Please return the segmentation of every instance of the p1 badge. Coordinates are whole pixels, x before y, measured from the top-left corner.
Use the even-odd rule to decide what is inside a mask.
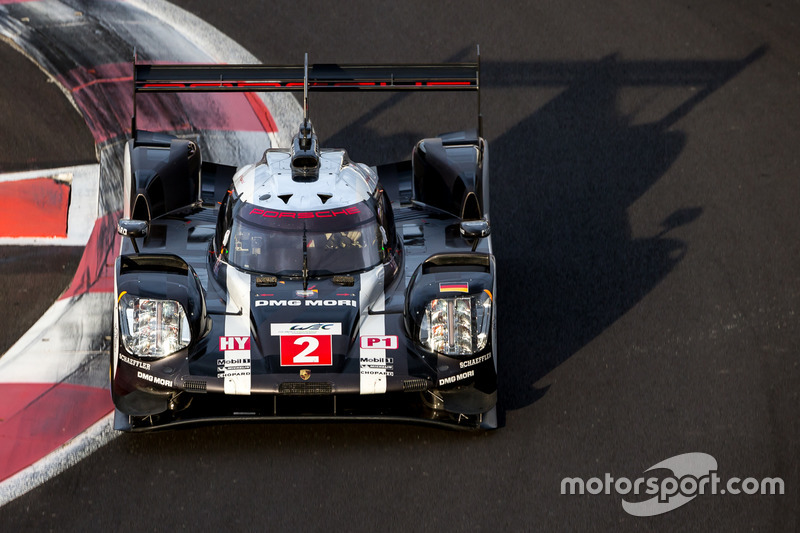
[[[369,336],[360,336],[360,347],[363,349],[388,349],[393,350],[398,348],[398,337],[394,335],[373,335]]]

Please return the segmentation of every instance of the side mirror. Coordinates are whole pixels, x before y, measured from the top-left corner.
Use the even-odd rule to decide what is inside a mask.
[[[119,235],[129,237],[134,247],[135,253],[139,254],[139,249],[135,239],[139,237],[146,237],[149,230],[149,223],[146,221],[126,219],[120,219],[117,226],[117,231]]]
[[[472,250],[475,251],[480,239],[490,236],[490,226],[488,221],[485,217],[477,220],[462,220],[460,224],[460,233],[463,238],[472,241]]]
[[[488,220],[484,219],[477,220],[465,220],[460,222],[460,232],[462,236],[467,239],[478,239],[486,237],[490,235],[490,226]]]

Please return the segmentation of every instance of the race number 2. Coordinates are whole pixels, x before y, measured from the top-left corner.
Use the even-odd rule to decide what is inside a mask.
[[[280,354],[281,366],[332,366],[332,337],[328,335],[286,335],[280,337]]]

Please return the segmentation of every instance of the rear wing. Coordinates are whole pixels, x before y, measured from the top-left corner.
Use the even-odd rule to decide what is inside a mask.
[[[136,93],[149,92],[235,92],[304,91],[305,66],[229,65],[170,65],[134,64],[134,89]],[[308,91],[347,91],[370,90],[398,91],[441,90],[479,90],[479,63],[451,63],[446,64],[412,65],[352,65],[316,64],[308,66]]]
[[[478,129],[480,134],[482,120],[480,112],[480,52],[479,48],[476,62],[428,64],[308,64],[307,54],[304,65],[275,66],[263,65],[177,64],[139,64],[134,60],[134,87],[132,131],[136,133],[136,95],[140,93],[189,92],[282,92],[289,91],[304,92],[303,113],[307,113],[307,92],[321,91],[476,91],[478,95]]]

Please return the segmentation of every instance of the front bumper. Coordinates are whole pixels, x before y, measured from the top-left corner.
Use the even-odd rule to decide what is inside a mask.
[[[116,408],[114,428],[121,431],[137,432],[208,423],[285,422],[388,422],[430,425],[454,429],[475,430],[489,430],[498,428],[497,408],[493,406],[487,412],[470,415],[451,413],[431,408],[421,393],[413,394],[394,393],[377,396],[332,395],[320,396],[224,396],[181,393],[173,398],[172,408],[157,414],[145,416],[128,415]],[[496,392],[488,396],[496,402]]]
[[[475,376],[445,384],[445,389],[436,380],[410,376],[388,376],[386,384],[386,392],[381,394],[361,394],[359,374],[327,374],[316,371],[308,380],[302,380],[298,374],[264,374],[251,376],[249,395],[225,394],[224,378],[212,376],[193,376],[189,374],[185,354],[179,353],[160,360],[146,363],[124,355],[118,364],[112,382],[112,397],[116,406],[115,429],[126,431],[139,431],[197,423],[251,421],[388,421],[421,423],[465,429],[492,429],[498,426],[494,408],[498,397],[492,379],[485,380],[488,385],[484,387]],[[492,361],[488,360],[474,373],[479,378],[488,374],[495,375]]]

